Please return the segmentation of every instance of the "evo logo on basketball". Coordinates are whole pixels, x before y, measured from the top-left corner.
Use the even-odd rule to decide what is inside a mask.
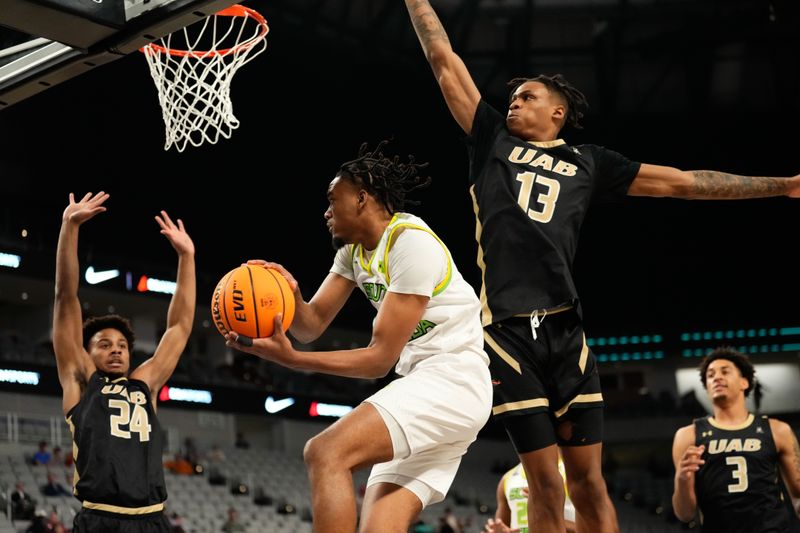
[[[239,289],[233,288],[232,294],[234,317],[237,321],[246,322],[247,318],[244,309],[244,299],[243,292]],[[234,286],[235,288],[236,283],[234,281]]]

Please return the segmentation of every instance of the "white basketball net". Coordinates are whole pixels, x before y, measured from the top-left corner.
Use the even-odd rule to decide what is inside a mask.
[[[188,143],[196,147],[206,142],[214,145],[221,136],[228,139],[240,123],[234,115],[230,94],[231,82],[236,71],[266,49],[266,35],[268,28],[266,21],[256,12],[238,4],[161,39],[142,48],[157,88],[166,132],[165,151],[174,145],[179,152],[183,151]]]

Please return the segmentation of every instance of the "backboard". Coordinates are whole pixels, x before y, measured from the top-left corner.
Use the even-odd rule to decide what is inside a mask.
[[[0,14],[0,111],[50,87],[138,50],[142,46],[236,3],[232,0],[4,0]]]

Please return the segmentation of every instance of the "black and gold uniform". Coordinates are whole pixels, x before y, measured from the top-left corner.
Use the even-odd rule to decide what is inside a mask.
[[[558,442],[565,444],[591,444],[602,440],[602,415],[597,415],[576,425],[584,429],[565,440],[546,427],[578,408],[602,407],[602,399],[594,356],[585,343],[572,269],[580,228],[590,204],[594,201],[612,200],[624,197],[640,166],[617,153],[596,145],[569,146],[562,140],[543,142],[527,142],[511,134],[506,127],[505,117],[482,100],[478,105],[468,141],[470,156],[470,190],[477,219],[478,261],[484,278],[481,292],[482,316],[495,389],[493,414],[502,418],[518,452],[527,452]],[[512,426],[529,429],[530,424],[514,416],[547,413],[551,420],[522,437]]]
[[[695,492],[702,519],[702,531],[717,533],[797,533],[800,529],[800,523],[786,500],[784,486],[780,475],[778,455],[767,415],[756,417],[750,413],[746,422],[739,426],[732,427],[718,425],[711,416],[694,420],[696,436],[695,444],[706,446],[702,458],[705,462],[695,475]]]
[[[163,439],[162,432],[153,408],[149,387],[142,381],[122,377],[112,379],[96,371],[91,377],[79,402],[66,416],[73,435],[73,450],[76,466],[73,493],[83,504],[83,509],[75,518],[75,532],[119,531],[144,532],[169,531],[169,523],[163,513],[164,502],[167,497],[162,464]]]

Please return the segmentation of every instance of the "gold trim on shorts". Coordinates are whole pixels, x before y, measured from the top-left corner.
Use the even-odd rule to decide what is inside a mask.
[[[603,401],[602,393],[592,393],[588,394],[580,394],[576,396],[571,400],[562,408],[555,412],[555,417],[559,418],[565,414],[569,409],[572,404],[577,403],[588,403],[599,402]]]
[[[539,407],[549,407],[549,400],[546,398],[538,398],[534,399],[512,402],[510,402],[493,407],[492,411],[494,415],[497,415],[505,412],[525,409]]]
[[[120,514],[131,515],[139,515],[153,513],[163,511],[164,507],[164,502],[143,507],[134,508],[124,507],[107,504],[89,502],[84,500],[83,505],[84,508],[103,511]]]
[[[554,308],[548,309],[538,309],[535,311],[539,311],[543,313],[547,316],[563,312],[573,308],[573,305],[561,305],[563,306],[558,306]],[[513,316],[515,317],[530,318],[531,313],[524,314],[517,314]]]
[[[484,330],[484,339],[489,346],[496,352],[498,356],[510,366],[518,373],[522,373],[520,364],[516,359],[505,351],[491,336],[488,331]]]

